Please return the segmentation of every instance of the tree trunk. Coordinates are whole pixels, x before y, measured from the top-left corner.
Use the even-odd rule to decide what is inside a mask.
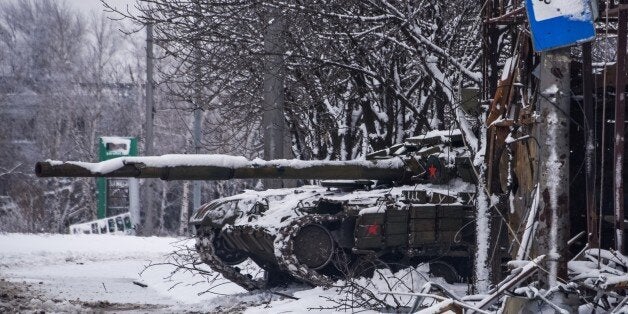
[[[179,232],[177,233],[181,236],[184,236],[188,234],[188,224],[189,202],[189,191],[190,181],[183,181],[183,188],[181,200],[181,206]]]

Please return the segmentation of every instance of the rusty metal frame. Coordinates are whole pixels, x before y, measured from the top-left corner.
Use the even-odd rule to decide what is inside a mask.
[[[628,0],[621,0],[621,5],[615,9],[619,11],[618,22],[618,28],[616,72],[615,84],[616,88],[615,95],[615,133],[614,166],[615,166],[613,186],[614,194],[614,200],[615,220],[614,224],[615,230],[615,246],[617,251],[625,254],[624,245],[624,221],[625,217],[624,210],[624,171],[623,167],[624,159],[625,111],[626,56],[627,42],[628,6]]]

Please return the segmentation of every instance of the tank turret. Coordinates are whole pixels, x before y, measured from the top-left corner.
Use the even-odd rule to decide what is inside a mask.
[[[242,156],[219,155],[173,155],[134,157],[121,157],[97,163],[49,160],[36,163],[35,172],[38,177],[111,177],[158,178],[165,180],[218,180],[275,178],[284,179],[357,180],[380,180],[400,184],[425,181],[433,183],[444,183],[457,176],[467,181],[475,181],[475,176],[459,130],[453,131],[433,131],[421,136],[409,138],[406,142],[369,154],[365,160],[336,161],[320,160],[275,160],[267,161],[260,159],[250,160]]]

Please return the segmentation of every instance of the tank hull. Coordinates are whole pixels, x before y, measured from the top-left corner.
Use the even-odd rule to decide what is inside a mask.
[[[275,280],[274,284],[291,280],[316,285],[328,286],[338,279],[353,275],[357,265],[365,260],[380,261],[382,265],[409,266],[436,259],[456,271],[449,277],[459,279],[470,275],[469,265],[473,254],[474,228],[465,228],[473,219],[473,207],[456,194],[469,193],[469,184],[464,191],[451,191],[451,195],[430,191],[404,190],[407,186],[385,190],[357,191],[348,191],[310,187],[299,189],[284,189],[261,192],[250,191],[244,194],[214,201],[223,205],[206,205],[207,211],[197,211],[191,220],[201,235],[210,231],[229,248],[221,253],[215,249],[203,248],[204,252],[213,251],[214,255],[204,259],[215,271],[227,272],[227,276],[234,277],[232,273],[239,268],[228,262],[225,252],[237,252],[249,258],[270,274],[281,274],[283,280]],[[252,279],[240,276],[232,280],[247,289],[267,288],[268,282],[256,282],[254,286]],[[218,268],[213,266],[216,259],[224,261]],[[234,219],[225,219],[225,213],[230,211]],[[258,205],[263,203],[268,206],[262,211]],[[200,240],[199,245],[211,243]]]

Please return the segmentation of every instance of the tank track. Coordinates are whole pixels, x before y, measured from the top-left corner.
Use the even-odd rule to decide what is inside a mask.
[[[309,215],[295,219],[287,225],[281,228],[278,232],[273,243],[275,257],[280,270],[297,280],[311,285],[329,287],[334,281],[329,277],[310,268],[298,261],[294,253],[293,239],[302,228],[310,224],[324,224],[336,222],[342,219],[338,217],[329,215]],[[213,270],[219,273],[225,278],[235,283],[248,291],[250,291],[267,288],[266,280],[255,280],[246,275],[240,273],[238,269],[223,262],[215,253],[213,242],[216,235],[215,231],[209,227],[204,227],[198,231],[197,236],[196,248],[203,262],[207,264]]]
[[[329,215],[307,215],[294,220],[289,224],[280,229],[275,239],[274,244],[276,259],[280,269],[294,277],[297,280],[317,286],[331,287],[333,281],[331,278],[314,270],[299,262],[294,253],[293,241],[290,240],[298,234],[300,229],[309,224],[322,224],[340,221],[341,218]]]
[[[240,273],[237,268],[225,264],[220,258],[216,256],[213,244],[215,233],[211,228],[205,227],[198,231],[196,246],[197,251],[198,251],[202,261],[208,265],[211,269],[221,274],[225,278],[240,286],[248,291],[251,291],[265,288],[265,282],[261,280],[255,280],[246,275]]]

